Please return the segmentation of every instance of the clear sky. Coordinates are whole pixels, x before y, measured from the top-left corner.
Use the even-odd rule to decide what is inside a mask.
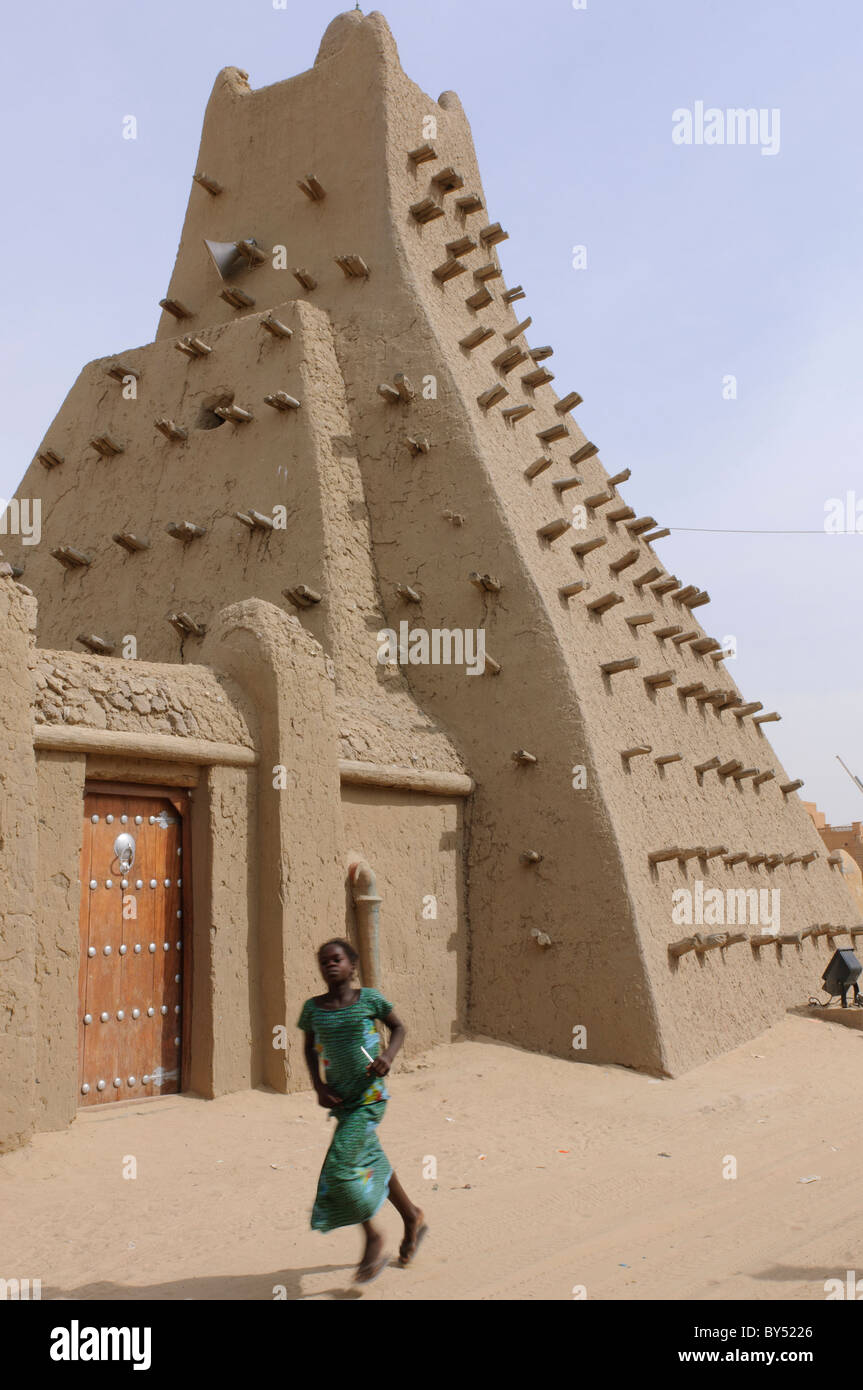
[[[861,453],[861,87],[863,24],[858,0],[590,0],[582,10],[567,0],[389,0],[384,7],[407,73],[433,97],[455,89],[472,123],[490,214],[511,232],[500,251],[508,283],[525,285],[532,342],[553,344],[557,387],[584,395],[577,415],[610,471],[632,468],[627,500],[675,530],[657,549],[671,572],[710,591],[713,603],[700,613],[710,634],[735,637],[739,656],[727,665],[745,696],[784,716],[769,732],[782,761],[834,823],[863,817],[863,797],[834,760],[838,752],[863,779],[861,600],[862,533],[825,533],[825,504],[852,492],[863,516]],[[256,88],[309,68],[337,2],[306,0],[275,10],[273,0],[44,0],[8,9],[4,21],[2,283],[0,346],[5,405],[0,413],[0,498],[10,496],[84,363],[152,339],[176,252],[208,96],[218,70],[231,63],[247,70]],[[673,112],[752,107],[766,114],[762,143],[675,144]],[[573,269],[573,246],[586,247],[586,268]],[[122,138],[128,115],[137,120],[137,140]],[[736,399],[723,398],[726,377],[736,377]]]

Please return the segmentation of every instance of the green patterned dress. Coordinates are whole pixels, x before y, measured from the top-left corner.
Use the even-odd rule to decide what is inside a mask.
[[[389,1095],[383,1077],[367,1075],[368,1062],[362,1048],[374,1059],[381,1053],[381,1042],[372,1020],[386,1020],[395,1007],[376,990],[362,988],[356,1001],[338,1010],[323,1009],[311,998],[305,1002],[297,1026],[314,1034],[316,1050],[323,1063],[325,1084],[341,1097],[343,1102],[329,1111],[338,1123],[321,1171],[310,1226],[324,1232],[344,1226],[359,1224],[373,1217],[387,1198],[392,1169],[375,1132],[383,1117]]]

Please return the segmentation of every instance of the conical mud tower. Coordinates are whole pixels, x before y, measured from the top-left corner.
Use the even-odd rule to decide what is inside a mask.
[[[155,342],[87,365],[49,430],[18,496],[43,499],[43,541],[36,548],[5,540],[6,557],[38,601],[37,646],[28,659],[45,680],[48,661],[80,685],[149,678],[222,681],[248,734],[200,731],[195,699],[182,725],[148,702],[136,754],[121,701],[98,719],[42,684],[34,697],[42,782],[57,759],[106,756],[91,727],[117,736],[128,762],[157,758],[144,738],[245,740],[253,766],[221,779],[219,815],[238,814],[231,853],[243,842],[249,949],[242,965],[245,1031],[228,1045],[229,1020],[214,1002],[212,949],[192,1000],[205,1031],[190,1076],[206,1094],[263,1079],[283,1088],[305,1085],[297,1054],[269,1046],[273,1027],[292,1024],[313,979],[310,944],[354,922],[345,864],[353,851],[377,870],[383,985],[419,1023],[415,1046],[470,1031],[566,1057],[678,1073],[754,1034],[809,994],[858,913],[765,735],[774,714],[736,690],[717,642],[700,626],[709,595],[666,571],[650,542],[665,533],[626,504],[626,460],[606,461],[582,429],[578,382],[554,381],[552,349],[534,340],[522,290],[505,284],[497,254],[505,209],[488,209],[467,120],[455,93],[432,100],[404,75],[385,19],[349,11],[329,25],[313,69],[258,92],[237,68],[219,74],[208,108],[182,238]],[[202,894],[220,878],[217,843],[199,854]],[[213,821],[213,766],[197,792],[200,819]],[[274,696],[288,649],[297,655],[289,690]],[[0,677],[20,682],[21,640]],[[218,1072],[220,1048],[249,1059]],[[261,708],[284,698],[277,730]],[[362,785],[369,802],[345,812]],[[430,814],[454,805],[454,820]]]

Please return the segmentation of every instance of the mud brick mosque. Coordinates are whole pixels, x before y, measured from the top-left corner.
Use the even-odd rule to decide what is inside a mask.
[[[379,983],[409,1023],[408,1054],[471,1033],[570,1059],[676,1075],[760,1032],[814,989],[835,945],[850,945],[861,916],[766,735],[777,714],[736,689],[718,641],[701,626],[710,595],[665,569],[654,545],[667,531],[627,505],[625,460],[606,461],[578,422],[587,412],[573,383],[555,381],[552,347],[534,341],[521,287],[507,285],[498,260],[505,210],[488,208],[468,123],[454,92],[433,101],[404,74],[385,19],[352,11],[331,22],[312,69],[258,91],[236,67],[219,73],[207,109],[181,240],[155,341],[87,364],[54,419],[11,504],[42,498],[43,536],[37,547],[4,535],[0,611],[0,1148],[69,1124],[78,1108],[185,1090],[209,1097],[264,1084],[282,1092],[308,1087],[295,1017],[316,986],[315,946],[345,932],[360,945],[363,983]],[[675,925],[671,894],[698,884],[742,905],[764,889],[781,889],[781,929],[769,931],[747,920]],[[439,634],[452,660],[378,659],[383,631]],[[484,633],[482,674],[457,663],[459,635]]]

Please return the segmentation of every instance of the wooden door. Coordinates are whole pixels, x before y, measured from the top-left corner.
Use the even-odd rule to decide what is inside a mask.
[[[79,991],[79,1104],[100,1104],[178,1092],[181,1088],[185,946],[184,902],[189,900],[184,878],[188,856],[183,834],[186,794],[113,784],[97,790],[90,784],[85,791],[81,886]],[[130,836],[133,844],[119,845],[118,836]],[[135,857],[127,864],[130,847]]]

